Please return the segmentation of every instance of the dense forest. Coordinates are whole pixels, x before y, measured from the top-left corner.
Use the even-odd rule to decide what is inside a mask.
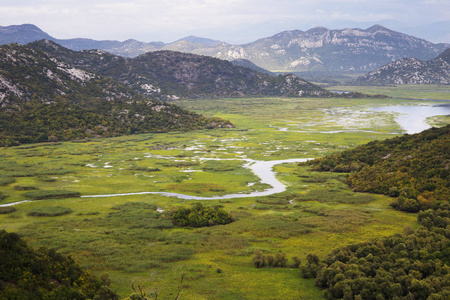
[[[421,210],[432,208],[435,203],[449,201],[450,197],[450,125],[440,128],[433,128],[414,135],[405,135],[382,141],[376,141],[339,153],[305,163],[311,166],[313,170],[340,172],[351,172],[346,182],[357,192],[366,192],[384,194],[394,197],[393,207],[397,209],[412,212],[417,212]]]
[[[175,130],[190,130],[194,129],[233,126],[227,121],[216,118],[206,118],[200,115],[186,111],[176,106],[146,97],[111,79],[78,69],[69,64],[59,61],[43,52],[26,46],[11,44],[0,47],[0,146],[8,146],[29,143],[111,136],[152,132],[163,132]]]
[[[8,233],[3,230],[0,233],[0,299],[25,299],[29,300],[38,299],[56,300],[65,299],[94,299],[98,300],[105,299],[119,299],[118,295],[108,287],[109,281],[107,277],[97,278],[82,269],[70,258],[57,253],[55,250],[43,248],[36,250],[31,249],[16,233]]]

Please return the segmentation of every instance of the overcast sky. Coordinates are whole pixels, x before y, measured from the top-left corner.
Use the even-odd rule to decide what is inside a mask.
[[[16,25],[29,23],[37,26],[52,36],[61,39],[81,37],[103,40],[107,39],[122,40],[133,38],[144,42],[156,41],[171,42],[189,35],[193,35],[220,40],[236,44],[249,42],[287,30],[299,29],[304,30],[317,26],[322,26],[334,29],[352,27],[366,28],[376,23],[435,42],[450,42],[450,0],[0,0],[0,26]]]

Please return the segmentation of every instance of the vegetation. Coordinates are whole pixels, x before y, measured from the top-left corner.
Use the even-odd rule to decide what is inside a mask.
[[[54,250],[50,250],[43,248],[36,250],[29,248],[25,242],[15,233],[7,233],[4,229],[0,233],[0,298],[5,299],[100,299],[118,299],[117,294],[107,287],[108,279],[100,280],[79,267],[70,257],[66,257],[58,253]]]
[[[80,192],[63,190],[35,190],[27,192],[26,192],[21,195],[25,198],[28,198],[33,200],[54,199],[67,198],[78,197],[81,195]]]
[[[15,212],[17,209],[15,207],[9,206],[5,206],[7,207],[0,207],[0,214],[9,214]]]
[[[444,299],[450,298],[450,232],[448,228],[450,221],[450,204],[442,203],[434,210],[428,210],[420,213],[418,218],[420,223],[425,226],[415,230],[409,227],[405,228],[405,233],[361,243],[349,245],[345,247],[335,249],[320,262],[318,258],[302,267],[302,276],[307,277],[315,277],[315,282],[317,286],[323,289],[326,299]]]
[[[449,174],[448,164],[450,163],[450,125],[440,128],[433,128],[414,135],[406,135],[382,141],[375,141],[338,154],[317,159],[308,163],[315,171],[352,172],[346,182],[357,192],[367,192],[385,194],[397,199],[391,204],[396,209],[413,212],[430,208],[438,201],[449,201],[450,197]]]
[[[179,207],[172,215],[172,220],[174,225],[179,226],[201,227],[219,225],[224,225],[230,223],[234,221],[234,217],[219,206],[211,207],[206,207],[199,203],[191,208]]]
[[[388,205],[392,200],[390,196],[353,193],[345,182],[347,173],[317,172],[295,164],[275,165],[276,177],[288,186],[286,191],[275,195],[200,202],[152,194],[91,198],[79,197],[26,202],[14,205],[15,211],[0,215],[0,228],[19,234],[32,248],[51,245],[61,254],[70,255],[77,264],[97,276],[108,273],[112,289],[124,299],[133,293],[131,285],[142,287],[143,292],[152,297],[158,292],[158,299],[174,299],[181,273],[185,274],[182,286],[182,299],[323,299],[322,291],[314,285],[314,279],[300,278],[302,268],[292,268],[296,256],[301,263],[300,267],[309,265],[308,254],[312,253],[322,260],[332,249],[402,233],[405,227],[418,228],[417,215],[393,209]],[[237,127],[183,132],[153,133],[107,138],[51,143],[32,144],[0,148],[0,174],[13,178],[15,183],[0,187],[0,191],[8,196],[1,204],[23,201],[25,191],[17,190],[13,186],[33,186],[39,191],[62,190],[80,192],[82,196],[152,191],[188,193],[198,196],[212,196],[260,191],[267,188],[246,166],[246,159],[261,160],[321,157],[376,140],[391,138],[399,129],[392,117],[368,109],[397,101],[402,104],[408,102],[399,100],[343,99],[254,98],[242,99],[187,100],[175,102],[198,113],[230,120]],[[210,207],[218,205],[235,217],[235,221],[225,225],[200,227],[180,227],[173,224],[170,212],[199,202]],[[288,260],[285,267],[255,268],[252,258],[258,248],[266,258],[284,252]],[[27,214],[39,207],[62,206],[72,210],[70,214],[53,217],[31,217]],[[147,172],[156,167],[161,171]]]
[[[64,215],[69,214],[74,211],[69,208],[58,206],[49,206],[45,207],[40,207],[30,211],[27,216],[47,217],[61,216]]]
[[[75,68],[54,58],[39,50],[26,46],[13,44],[1,46],[0,61],[2,65],[1,75],[9,87],[1,91],[2,104],[0,110],[0,146],[10,146],[29,143],[52,142],[99,137],[106,137],[151,132],[165,132],[177,130],[186,130],[232,126],[229,122],[219,118],[206,118],[200,115],[188,112],[174,105],[160,102],[140,94],[111,79]]]

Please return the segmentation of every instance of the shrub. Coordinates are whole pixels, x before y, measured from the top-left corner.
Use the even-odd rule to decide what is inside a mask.
[[[57,206],[46,206],[48,207],[43,207],[37,208],[33,210],[28,213],[28,216],[35,216],[42,217],[40,216],[48,217],[59,216],[68,214],[72,212],[74,212],[69,208]]]
[[[265,266],[266,261],[266,257],[263,255],[259,249],[256,249],[254,253],[254,256],[252,257],[252,261],[256,268],[260,268]]]
[[[11,206],[6,206],[8,207],[0,207],[0,214],[7,214],[12,213],[16,211],[16,208],[15,208]]]
[[[37,188],[33,186],[24,186],[16,185],[12,188],[14,188],[14,190],[22,191],[31,190],[37,190]]]
[[[179,226],[204,227],[207,226],[222,225],[230,223],[234,221],[234,217],[219,206],[213,207],[206,207],[198,203],[193,208],[189,208],[181,207],[174,212],[172,216],[172,221],[174,225]]]
[[[32,191],[24,193],[23,195],[25,198],[29,198],[33,200],[53,199],[64,198],[78,197],[82,194],[81,193],[73,191],[61,190],[34,190],[36,191]]]
[[[0,201],[1,201],[7,198],[7,197],[9,197],[1,192],[0,193]]]
[[[15,178],[11,177],[2,176],[1,178],[0,176],[0,186],[5,186],[15,182],[16,181]]]

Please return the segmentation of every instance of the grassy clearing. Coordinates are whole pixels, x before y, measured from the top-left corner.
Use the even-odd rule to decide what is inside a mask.
[[[250,99],[190,100],[178,103],[189,109],[209,115],[230,119],[237,128],[140,135],[107,139],[96,139],[0,149],[0,170],[7,183],[0,187],[0,193],[8,196],[1,204],[29,199],[26,193],[45,193],[59,191],[74,191],[70,198],[28,202],[0,209],[0,228],[17,232],[33,247],[52,245],[62,253],[69,254],[79,263],[97,275],[108,273],[115,289],[123,296],[130,296],[132,283],[142,285],[148,294],[157,287],[163,300],[177,290],[180,274],[185,273],[183,299],[321,299],[321,293],[311,280],[302,279],[295,268],[272,268],[256,269],[250,261],[257,248],[265,254],[285,253],[290,260],[297,255],[303,262],[310,251],[322,256],[335,247],[401,232],[405,226],[417,227],[416,215],[391,210],[389,196],[353,194],[343,182],[345,175],[313,172],[293,164],[276,165],[277,177],[288,186],[287,191],[273,196],[224,200],[190,201],[156,195],[140,195],[105,198],[82,198],[73,196],[150,191],[170,191],[205,196],[245,193],[266,188],[253,173],[243,166],[245,158],[264,160],[317,157],[378,139],[390,137],[399,129],[391,117],[375,112],[368,112],[368,108],[395,102],[406,103],[398,100],[298,99]],[[220,205],[237,219],[233,223],[201,228],[180,228],[173,225],[169,213],[180,206],[195,204]],[[31,212],[58,210],[72,212],[64,215],[33,217]],[[27,190],[15,187],[33,187],[37,190]],[[352,130],[366,128],[370,133]]]

